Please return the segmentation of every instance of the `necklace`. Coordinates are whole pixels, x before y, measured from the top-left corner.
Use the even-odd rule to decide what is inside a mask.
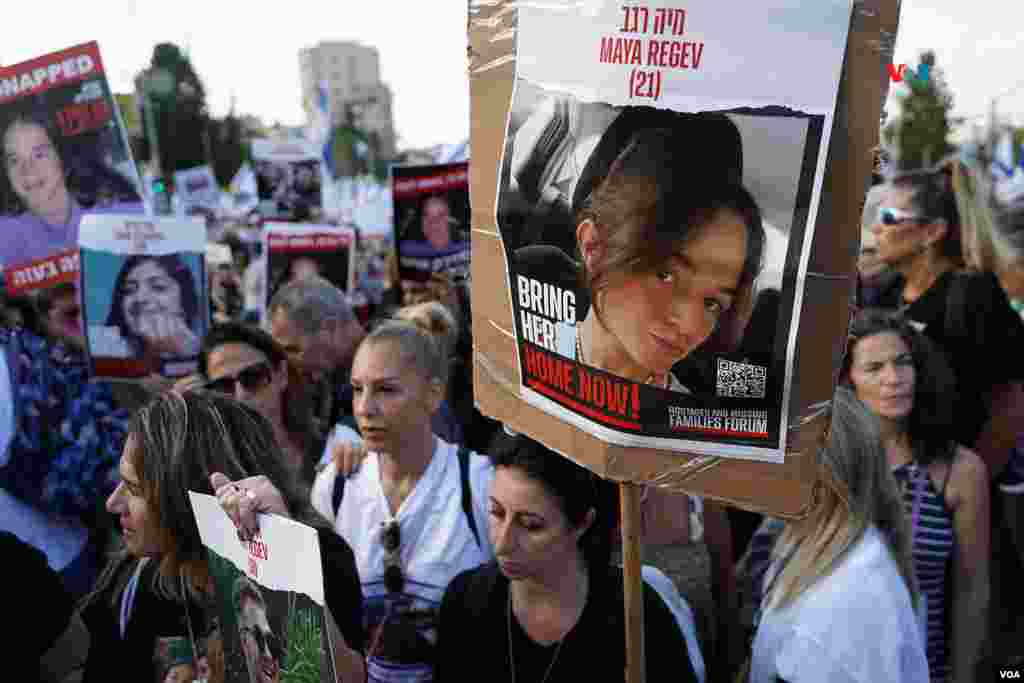
[[[576,359],[579,364],[585,364],[585,357],[584,357],[580,331],[577,327],[576,342]],[[656,386],[656,375],[652,371],[644,381],[643,384]],[[666,371],[664,380],[661,384],[661,388],[668,389],[669,387],[669,373]]]
[[[509,663],[512,683],[516,683],[516,671],[514,658],[513,633],[512,622],[513,616],[512,594],[510,585],[509,587],[507,606],[507,622],[509,657]],[[558,659],[563,646],[568,635],[568,632],[559,642],[551,661],[540,683],[546,683]]]

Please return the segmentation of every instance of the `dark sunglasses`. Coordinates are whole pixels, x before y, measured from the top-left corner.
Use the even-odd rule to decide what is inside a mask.
[[[264,631],[255,627],[244,627],[239,630],[244,634],[248,634],[253,638],[261,654],[269,649],[272,658],[280,663],[283,659],[285,653],[283,644],[280,638],[271,631]]]
[[[404,572],[399,561],[399,552],[401,545],[401,535],[398,520],[391,520],[382,527],[380,534],[381,542],[386,554],[385,559],[384,584],[389,593],[398,593],[402,591],[405,581]]]
[[[236,384],[240,384],[247,391],[257,391],[271,382],[271,369],[267,360],[244,369],[233,375],[219,377],[206,383],[205,388],[212,391],[231,395],[235,393]]]
[[[884,207],[880,207],[878,211],[878,221],[882,224],[888,226],[894,226],[911,221],[922,222],[928,220],[925,217],[899,209]]]

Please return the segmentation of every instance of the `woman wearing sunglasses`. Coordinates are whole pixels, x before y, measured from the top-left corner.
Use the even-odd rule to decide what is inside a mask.
[[[868,308],[853,320],[841,378],[853,388],[858,399],[880,420],[887,463],[903,490],[904,508],[911,522],[911,542],[916,578],[927,608],[927,652],[932,682],[972,680],[979,659],[989,599],[989,488],[987,468],[976,454],[956,444],[952,434],[955,421],[950,399],[952,380],[948,366],[934,345],[897,316]]]
[[[222,487],[226,476],[237,480],[259,473],[274,486],[280,506],[301,521],[313,522],[316,517],[285,467],[269,423],[259,413],[234,399],[212,392],[196,391],[183,393],[169,392],[159,395],[134,414],[119,466],[121,482],[107,501],[107,510],[118,517],[123,533],[124,548],[104,571],[93,593],[86,597],[80,609],[92,636],[85,681],[154,681],[161,653],[185,647],[197,667],[202,653],[218,649],[214,644],[201,642],[215,614],[207,557],[191,508],[187,491],[213,493],[216,487],[224,501],[248,500],[256,495],[237,485]],[[352,552],[345,542],[325,528],[319,533],[328,619],[332,629],[337,667],[345,681],[363,680],[362,602]],[[211,672],[210,681],[223,680],[223,672]]]
[[[206,380],[205,388],[233,396],[261,413],[273,427],[276,439],[285,455],[287,464],[308,486],[312,484],[315,466],[323,451],[324,439],[313,417],[311,400],[297,371],[289,362],[285,353],[267,333],[255,327],[233,322],[216,326],[204,339],[199,361],[200,372]]]
[[[492,455],[496,471],[489,498],[489,531],[497,562],[461,574],[451,583],[442,601],[437,682],[478,681],[497,683],[564,681],[622,681],[625,668],[623,569],[610,565],[611,531],[614,515],[605,483],[580,466],[521,435],[504,441]],[[672,611],[656,590],[644,585],[645,666],[650,680],[697,681],[690,650]]]
[[[1016,427],[1012,424],[1013,404],[1024,376],[1024,324],[1012,308],[995,275],[989,272],[964,272],[964,250],[961,243],[961,219],[949,174],[944,170],[899,174],[886,184],[873,231],[877,239],[877,256],[896,272],[879,290],[876,306],[900,311],[911,325],[923,332],[947,353],[955,375],[958,395],[955,441],[973,449],[983,458],[994,476],[1000,472],[1015,445]]]

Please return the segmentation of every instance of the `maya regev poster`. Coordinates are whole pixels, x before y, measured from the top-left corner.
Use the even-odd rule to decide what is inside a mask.
[[[89,42],[12,65],[0,67],[0,137],[4,161],[0,175],[0,265],[7,294],[36,295],[47,289],[52,311],[58,308],[57,296],[66,301],[68,313],[77,309],[74,292],[79,270],[77,243],[81,218],[87,214],[144,214],[139,181],[121,120],[109,86],[97,43]],[[81,333],[77,312],[50,330],[56,334],[77,338]]]
[[[320,224],[269,223],[264,226],[263,237],[263,254],[266,261],[266,295],[264,299],[267,307],[281,287],[293,281],[314,277],[323,278],[345,293],[352,293],[355,279],[355,231],[349,227]]]
[[[281,140],[259,139],[252,142],[251,151],[256,179],[259,212],[265,220],[294,221],[315,220],[323,210],[322,188],[324,171],[320,152],[315,144],[302,139],[287,139]]]
[[[523,5],[518,8],[515,85],[499,181],[497,221],[506,253],[524,400],[609,442],[624,445],[779,461],[783,458],[794,340],[798,332],[802,282],[814,230],[819,196],[851,14],[851,0],[736,2],[704,0],[650,4],[589,0]]]
[[[469,179],[467,162],[456,163],[392,167],[392,186],[394,227],[403,292],[424,287],[434,274],[445,273],[453,282],[466,281],[469,275],[470,253],[469,230]]]
[[[223,683],[335,683],[335,662],[325,615],[324,582],[318,536],[313,528],[277,515],[260,515],[260,531],[254,539],[243,543],[238,538],[236,528],[215,497],[190,491],[189,495],[202,541],[206,548],[211,577],[215,588],[220,636],[223,646]]]
[[[121,216],[86,216],[82,223],[80,239],[82,297],[83,316],[91,369],[96,377],[114,379],[139,379],[155,374],[173,378],[197,372],[200,346],[209,324],[209,308],[205,267],[206,227],[202,220]]]

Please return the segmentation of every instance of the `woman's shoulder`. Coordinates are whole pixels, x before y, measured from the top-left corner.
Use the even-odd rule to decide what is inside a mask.
[[[988,493],[990,477],[988,467],[979,455],[972,450],[960,445],[956,445],[953,460],[947,465],[948,473],[948,483],[946,487],[946,501],[951,510],[955,510],[960,504],[968,500],[976,500],[979,496]]]
[[[452,579],[445,592],[445,602],[478,613],[482,612],[488,606],[502,602],[494,599],[497,593],[507,586],[507,579],[502,575],[496,562],[491,562],[461,572]]]

